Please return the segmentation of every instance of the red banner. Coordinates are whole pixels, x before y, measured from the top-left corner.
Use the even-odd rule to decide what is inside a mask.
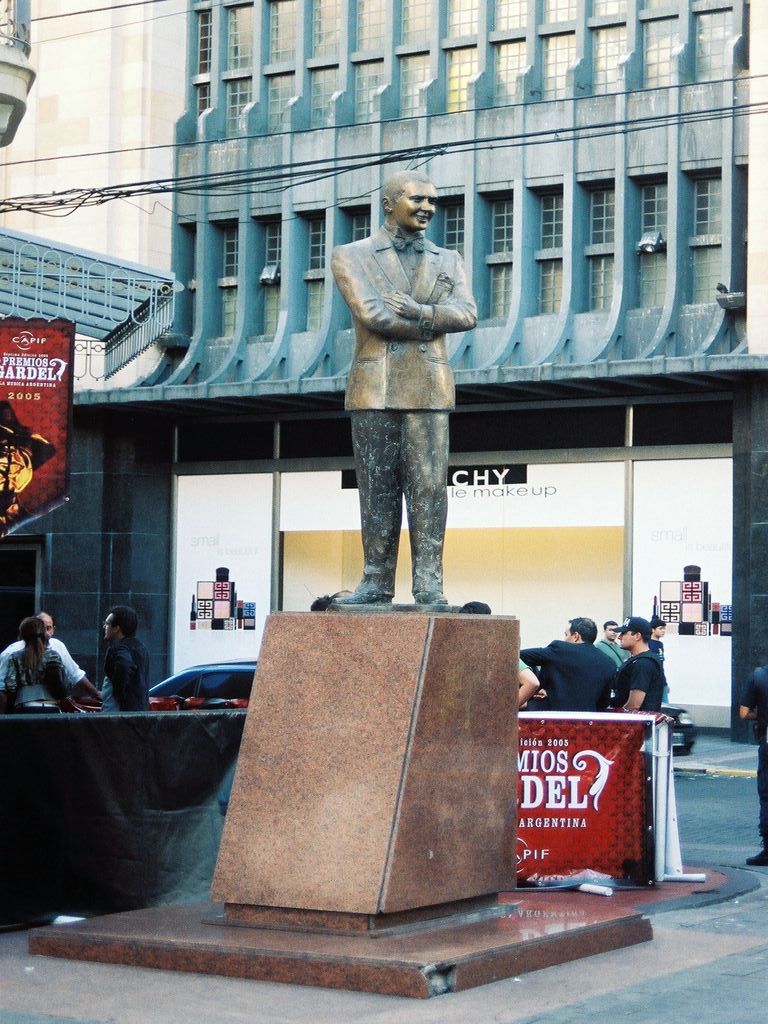
[[[521,713],[519,723],[517,867],[518,880],[544,883],[550,879],[568,878],[584,872],[594,872],[640,884],[650,884],[654,878],[650,752],[652,719],[612,715],[585,715]]]
[[[0,536],[4,536],[60,504],[67,497],[73,380],[74,323],[63,320],[5,318],[0,321]]]

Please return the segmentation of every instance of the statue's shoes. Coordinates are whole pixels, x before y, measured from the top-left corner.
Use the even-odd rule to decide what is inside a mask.
[[[335,605],[348,606],[384,604],[391,604],[394,595],[381,592],[372,587],[366,586],[362,586],[357,588],[352,594],[334,599],[331,606]]]
[[[448,605],[448,601],[441,591],[424,591],[422,592],[415,592],[414,597],[415,603],[419,605]]]

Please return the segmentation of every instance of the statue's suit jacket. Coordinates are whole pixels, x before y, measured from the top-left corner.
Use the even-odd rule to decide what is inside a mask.
[[[345,407],[350,410],[449,410],[456,404],[453,374],[447,357],[445,333],[471,330],[477,320],[475,303],[469,291],[461,258],[455,251],[440,248],[425,239],[424,250],[411,284],[387,231],[381,228],[369,238],[337,247],[332,254],[332,271],[337,284],[351,311],[356,337],[355,348],[346,391]],[[409,293],[415,301],[428,307],[427,314],[421,321],[407,319],[391,311],[382,298],[395,291]]]

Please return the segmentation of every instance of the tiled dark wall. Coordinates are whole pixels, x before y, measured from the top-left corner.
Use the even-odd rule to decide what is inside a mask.
[[[25,535],[44,538],[41,605],[57,618],[57,634],[94,683],[100,678],[105,648],[101,625],[111,604],[132,604],[139,614],[139,635],[151,653],[151,681],[158,681],[167,673],[169,592],[171,559],[171,477],[172,427],[151,417],[99,412],[75,408],[69,502],[31,524]]]
[[[732,738],[745,740],[751,735],[751,726],[738,720],[738,707],[744,680],[755,666],[768,663],[768,375],[755,374],[734,392],[733,479],[733,604],[734,608],[733,665]]]

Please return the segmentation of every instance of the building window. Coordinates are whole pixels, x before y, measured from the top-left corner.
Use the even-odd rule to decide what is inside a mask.
[[[614,265],[614,256],[603,255],[590,257],[590,309],[595,310],[601,310],[610,309],[613,291]]]
[[[563,194],[544,195],[541,200],[541,248],[561,248],[563,243]]]
[[[478,30],[478,0],[448,0],[448,25],[447,34],[451,37],[463,37],[476,35]]]
[[[226,132],[229,136],[237,134],[241,129],[241,116],[245,108],[251,101],[251,78],[242,78],[226,81],[227,109]]]
[[[591,195],[591,244],[613,244],[615,236],[615,194],[613,189],[595,190]]]
[[[730,69],[730,55],[727,44],[732,34],[732,10],[723,10],[710,13],[702,13],[695,16],[695,49],[696,79],[700,81],[715,80],[726,76]]]
[[[268,121],[267,130],[271,133],[278,133],[284,129],[284,116],[289,102],[295,94],[295,74],[291,74],[271,76],[268,80]]]
[[[383,82],[383,61],[370,61],[354,65],[355,92],[355,120],[358,124],[372,121],[376,115],[375,104],[375,94]]]
[[[544,0],[543,19],[544,23],[553,23],[576,20],[576,0]]]
[[[490,318],[506,318],[511,308],[512,293],[514,204],[512,198],[502,198],[491,201],[491,253],[486,259],[490,272]]]
[[[694,188],[694,236],[691,241],[693,262],[692,303],[711,303],[715,301],[715,293],[721,270],[722,216],[722,181],[718,179],[697,179]]]
[[[211,107],[211,88],[210,83],[201,83],[196,89],[196,108],[198,117],[206,110]]]
[[[269,57],[270,63],[277,63],[295,60],[296,52],[296,0],[270,0],[270,44]]]
[[[539,313],[546,314],[558,312],[560,306],[562,291],[563,202],[562,193],[541,196],[541,220],[540,239],[541,251],[538,257],[539,265]]]
[[[340,0],[314,0],[313,5],[312,33],[313,45],[313,56],[318,57],[328,56],[333,57],[337,56],[340,35],[341,15]]]
[[[494,101],[498,104],[508,104],[514,102],[517,79],[526,66],[526,46],[524,40],[499,44],[494,47]]]
[[[590,243],[589,258],[590,308],[594,310],[607,309],[611,305],[613,290],[615,226],[615,194],[613,189],[599,189],[590,194]]]
[[[361,51],[383,50],[386,36],[385,27],[385,9],[384,0],[357,0],[356,37],[356,50]]]
[[[359,211],[351,215],[351,241],[356,241],[364,239],[370,236],[371,232],[371,216],[370,211]]]
[[[444,204],[441,203],[443,215],[443,244],[445,248],[456,250],[460,255],[464,256],[464,201],[449,201]]]
[[[542,93],[544,99],[555,99],[564,98],[567,94],[567,72],[569,67],[575,59],[575,34],[567,34],[547,36],[542,40],[543,52],[543,70]]]
[[[627,0],[593,0],[592,14],[596,17],[610,17],[614,16],[619,17],[626,17],[627,13]]]
[[[476,47],[464,47],[459,49],[449,50],[447,56],[447,87],[446,108],[447,112],[465,111],[468,107],[468,87],[470,78],[478,73],[478,56]]]
[[[494,28],[499,31],[508,30],[525,27],[527,20],[527,0],[496,0]]]
[[[665,19],[667,20],[648,21],[644,23],[644,84],[648,89],[673,84],[673,50],[680,44],[677,32],[677,19]]]
[[[210,10],[205,10],[198,13],[198,51],[197,74],[208,74],[211,70],[212,44],[212,16]]]
[[[639,264],[640,304],[643,307],[658,307],[663,305],[666,291],[666,253],[662,251],[648,253],[640,252]],[[641,192],[641,237],[647,235],[660,235],[665,238],[667,230],[667,187],[666,183],[644,185]]]
[[[311,97],[311,108],[310,112],[311,126],[315,128],[328,126],[332,119],[332,97],[338,88],[338,68],[334,67],[315,70],[310,73]]]
[[[431,0],[402,0],[402,21],[401,42],[406,43],[428,41],[432,19],[432,7]]]
[[[626,26],[615,26],[610,28],[598,29],[593,32],[593,90],[595,94],[604,94],[617,91],[619,80],[619,60],[625,54],[627,47]]]
[[[418,115],[421,111],[421,102],[420,91],[423,85],[430,81],[431,71],[430,54],[418,54],[401,58],[400,68],[401,72],[400,93],[400,112],[402,117],[410,117]]]
[[[539,312],[543,314],[553,314],[559,311],[562,293],[562,259],[541,260],[540,267]]]
[[[220,226],[222,245],[222,272],[218,283],[221,293],[221,333],[223,337],[230,337],[234,334],[236,323],[237,300],[238,254],[238,225],[234,223],[228,223]]]
[[[232,71],[250,69],[252,65],[253,53],[253,5],[232,7],[227,10],[227,70]]]
[[[306,328],[309,332],[319,330],[322,324],[325,276],[325,217],[314,217],[308,219],[307,229],[308,233],[308,256],[307,269],[304,276],[307,284],[307,315]]]
[[[260,283],[263,289],[263,334],[272,335],[276,333],[279,315],[280,302],[281,224],[278,220],[264,223],[264,265],[260,277]]]

